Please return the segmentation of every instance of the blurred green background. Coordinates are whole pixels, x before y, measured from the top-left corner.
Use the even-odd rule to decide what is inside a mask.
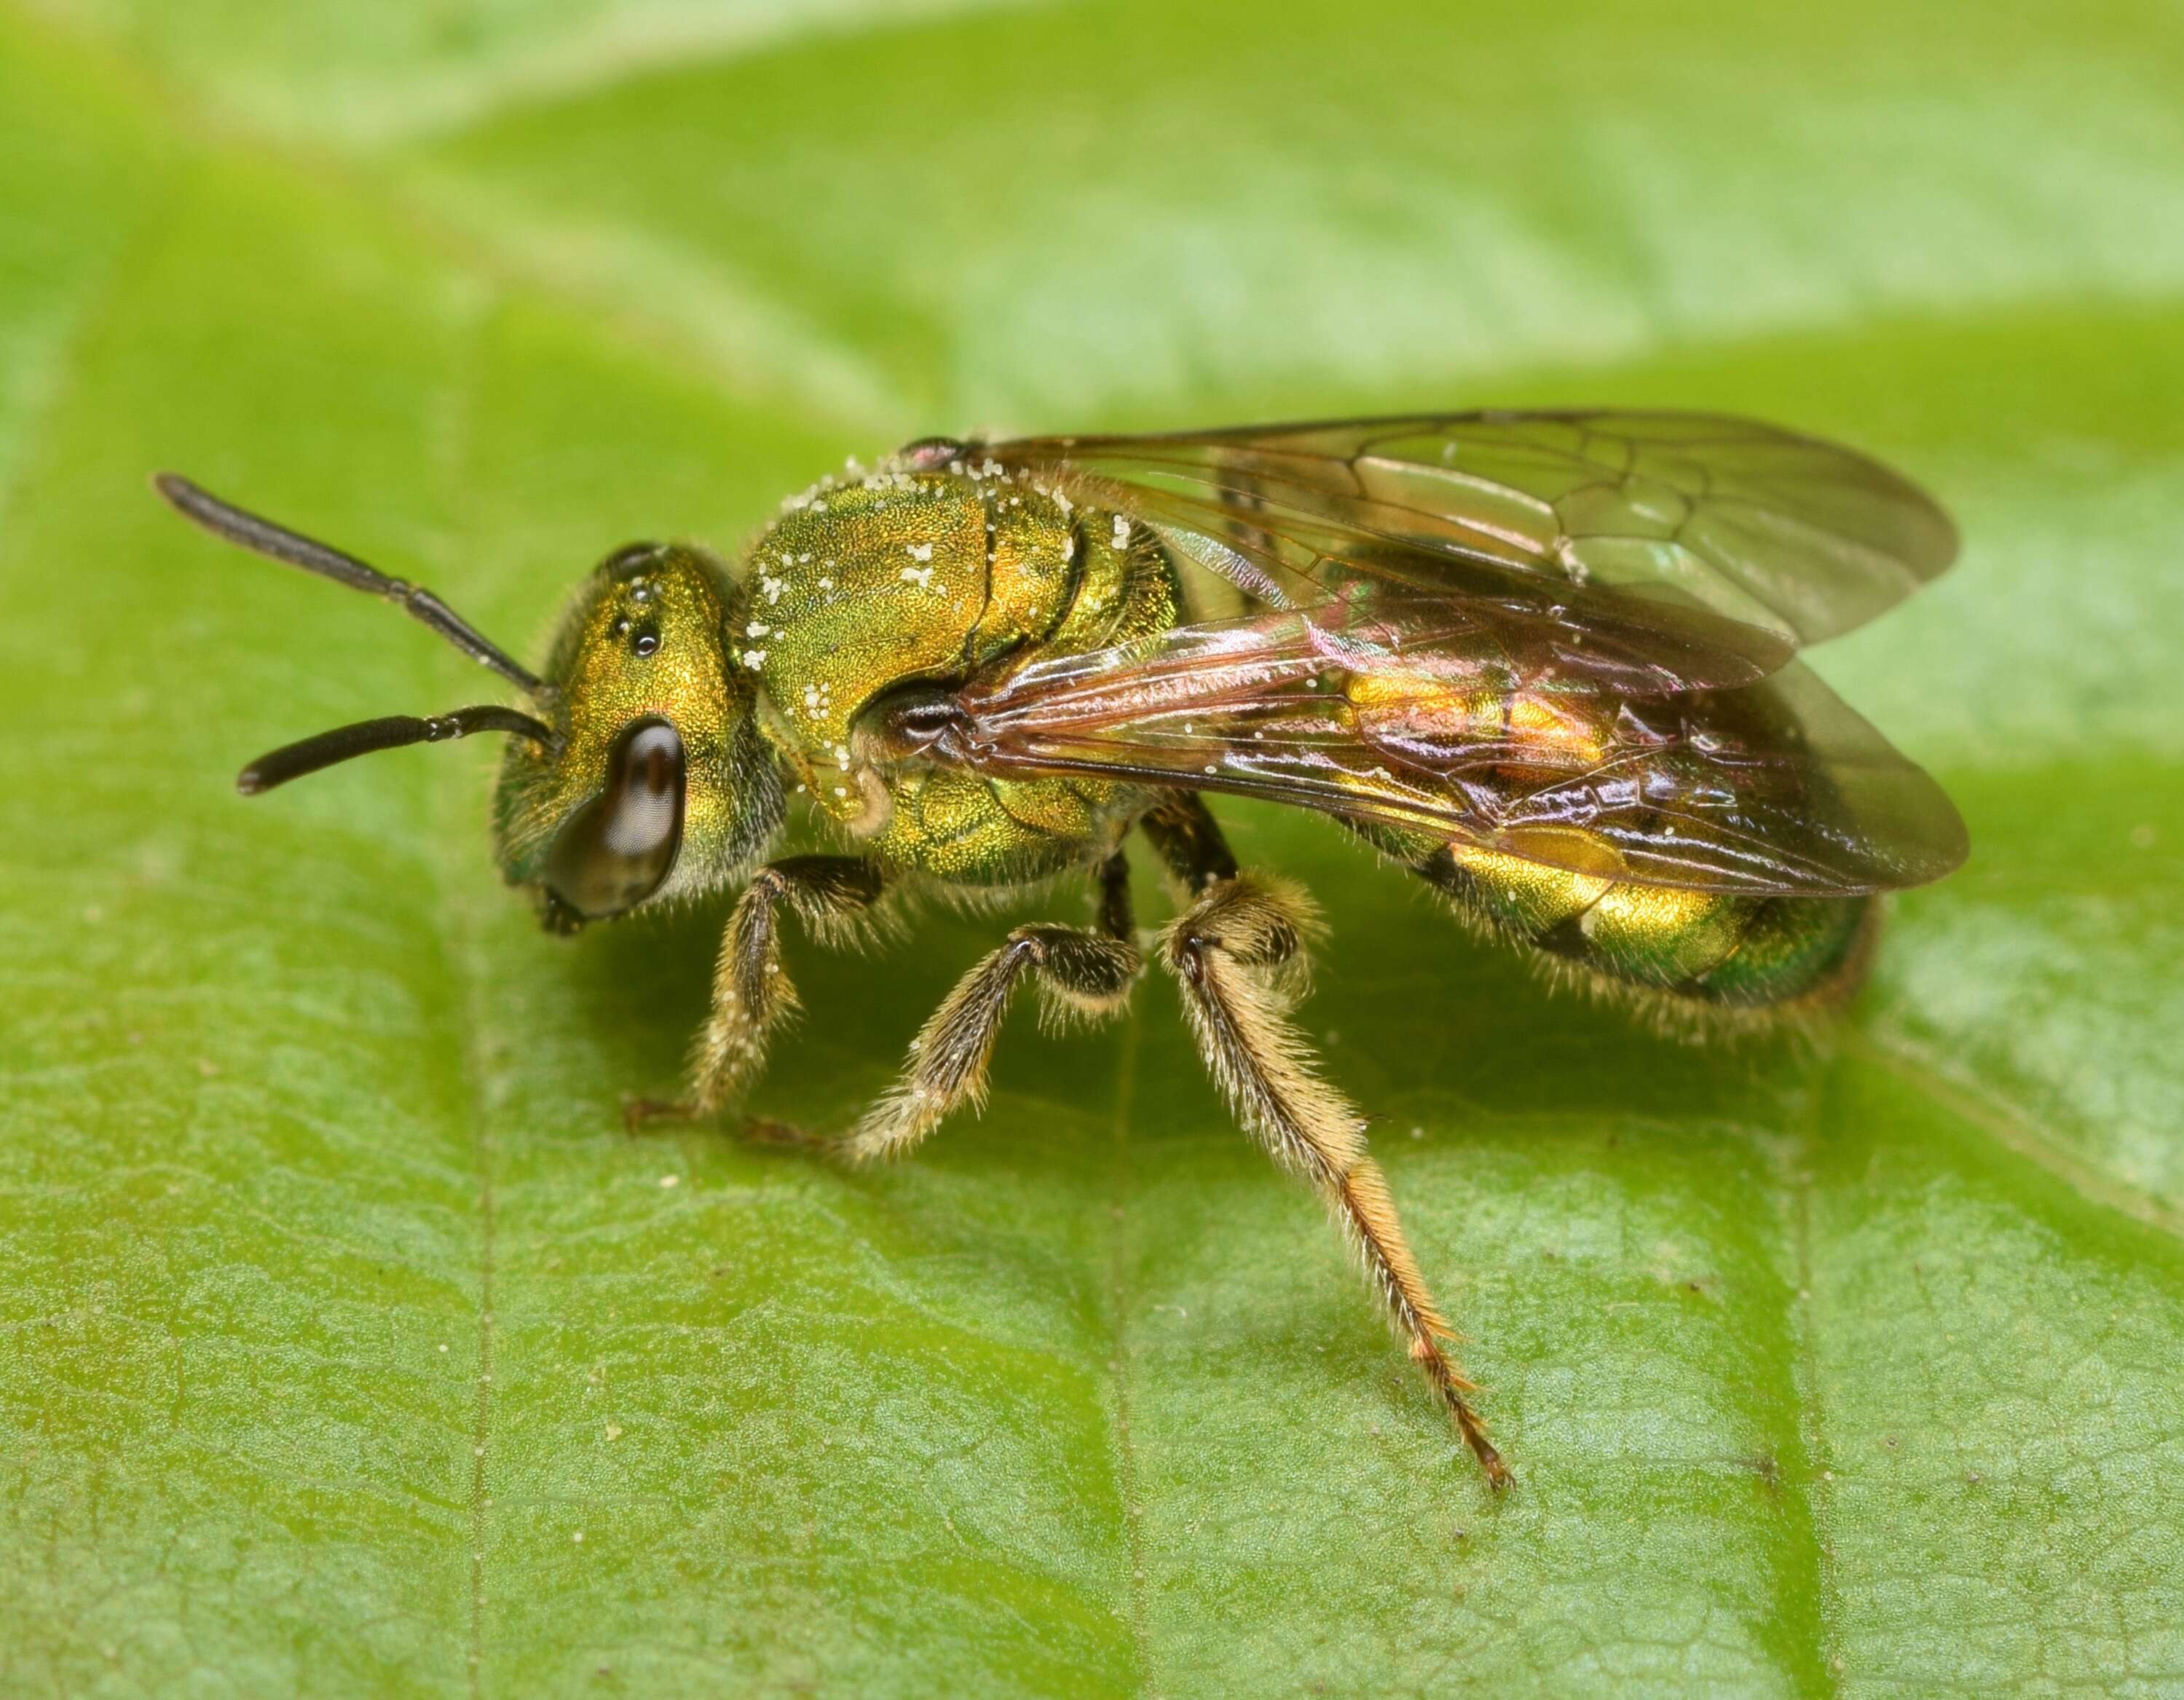
[[[0,0],[0,1689],[10,1696],[2117,1694],[2184,1690],[2184,20],[2170,3],[1215,6],[667,0]],[[1871,992],[1819,1051],[1692,1051],[1543,992],[1314,821],[1224,807],[1243,853],[1312,883],[1337,927],[1306,1023],[1358,1098],[1522,1485],[1492,1502],[1382,1330],[1318,1209],[1228,1127],[1155,983],[1126,1028],[1061,1042],[1012,1022],[991,1108],[893,1172],[854,1176],[698,1131],[626,1140],[619,1096],[670,1083],[700,1009],[717,911],[550,940],[496,883],[486,853],[487,749],[390,755],[247,806],[228,788],[243,757],[335,721],[468,700],[477,674],[406,621],[189,532],[144,488],[167,465],[428,582],[507,641],[535,637],[582,569],[632,535],[738,541],[818,471],[929,431],[1179,427],[1256,416],[1579,401],[1731,407],[1843,438],[1904,465],[1958,512],[1969,548],[1941,587],[1820,658],[1824,671],[1959,797],[1976,847],[1962,874],[1902,900]],[[792,952],[811,1013],[762,1106],[831,1125],[884,1082],[919,1018],[998,926],[936,918],[881,960]]]

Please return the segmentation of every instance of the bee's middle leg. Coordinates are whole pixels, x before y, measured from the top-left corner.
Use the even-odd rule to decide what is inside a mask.
[[[990,1054],[1013,992],[1027,974],[1036,981],[1052,1022],[1106,1018],[1123,1009],[1142,963],[1133,934],[1127,862],[1119,850],[1098,867],[1100,926],[1096,931],[1053,924],[1021,926],[965,976],[919,1030],[900,1080],[868,1109],[839,1148],[852,1161],[872,1161],[907,1152],[957,1106],[983,1102]]]

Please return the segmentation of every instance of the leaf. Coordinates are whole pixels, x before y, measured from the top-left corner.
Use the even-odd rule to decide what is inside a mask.
[[[2184,705],[2175,664],[2184,514],[2184,58],[2162,8],[860,8],[568,1],[353,8],[58,0],[0,14],[0,1684],[8,1693],[1736,1693],[2166,1691],[2184,1681]],[[552,940],[493,880],[482,827],[489,751],[391,755],[246,806],[226,787],[242,758],[341,718],[452,705],[476,679],[409,625],[179,527],[142,484],[167,465],[432,583],[497,636],[537,634],[585,564],[638,534],[736,541],[820,469],[931,429],[1180,426],[1257,415],[1576,400],[1731,407],[1855,440],[1936,486],[1970,543],[1942,586],[1820,658],[1834,683],[1950,784],[1973,827],[1973,864],[1900,903],[1873,990],[1823,1045],[1691,1051],[1546,992],[1315,821],[1227,809],[1240,851],[1312,883],[1337,925],[1306,1021],[1362,1103],[1424,1267],[1459,1319],[1520,1487],[1490,1497],[1378,1325],[1334,1235],[1225,1122],[1156,984],[1122,1028],[1059,1040],[1012,1023],[990,1108],[894,1171],[853,1175],[699,1131],[627,1140],[618,1099],[669,1082],[700,1011],[717,911]],[[833,1125],[885,1082],[916,1023],[1000,924],[935,918],[883,957],[794,953],[810,1015],[762,1106]]]

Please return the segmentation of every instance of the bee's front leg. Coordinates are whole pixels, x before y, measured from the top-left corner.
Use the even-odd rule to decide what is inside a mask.
[[[710,1014],[693,1044],[688,1095],[681,1101],[634,1100],[627,1106],[627,1118],[632,1130],[651,1119],[706,1118],[723,1109],[761,1070],[772,1031],[798,1007],[798,998],[779,959],[778,915],[785,904],[821,943],[843,943],[867,916],[884,889],[880,866],[864,857],[803,855],[761,867],[739,900],[725,930],[716,969]]]

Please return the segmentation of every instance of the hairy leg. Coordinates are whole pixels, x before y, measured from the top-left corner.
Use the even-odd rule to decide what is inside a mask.
[[[898,1084],[869,1108],[839,1148],[854,1161],[873,1161],[907,1152],[956,1107],[984,1101],[989,1061],[998,1031],[1017,986],[1028,974],[1039,986],[1050,1022],[1101,1019],[1123,1009],[1142,962],[1130,934],[1134,933],[1126,862],[1119,850],[1097,868],[1100,928],[1095,931],[1056,925],[1021,926],[961,980],[912,1040],[905,1069]]]
[[[1316,929],[1316,917],[1300,890],[1240,873],[1211,817],[1194,796],[1146,822],[1148,836],[1197,900],[1163,933],[1160,954],[1181,988],[1187,1017],[1209,1072],[1237,1118],[1279,1162],[1318,1191],[1357,1249],[1396,1328],[1495,1487],[1508,1485],[1509,1474],[1464,1395],[1476,1390],[1442,1346],[1455,1336],[1435,1304],[1403,1235],[1383,1173],[1366,1152],[1362,1115],[1319,1072],[1306,1043],[1286,1017],[1302,985],[1303,946]]]
[[[754,1080],[762,1068],[770,1037],[780,1022],[797,1009],[799,999],[779,961],[779,913],[786,906],[822,943],[841,943],[855,930],[882,893],[883,883],[878,865],[859,856],[808,856],[785,859],[760,868],[731,914],[717,959],[710,1013],[694,1041],[688,1095],[680,1101],[634,1101],[627,1110],[632,1126],[654,1118],[699,1118],[716,1113]]]

